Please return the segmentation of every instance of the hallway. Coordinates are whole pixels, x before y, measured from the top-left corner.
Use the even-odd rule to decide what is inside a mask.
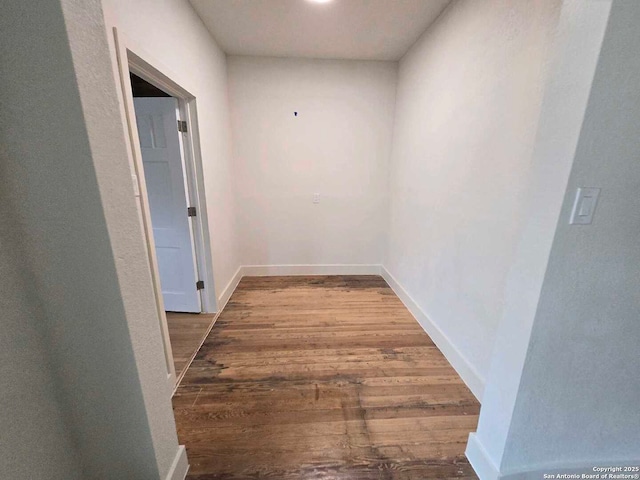
[[[468,434],[476,428],[479,404],[437,348],[381,277],[373,276],[318,276],[310,277],[244,277],[184,377],[173,400],[180,443],[186,444],[191,467],[190,480],[258,478],[299,479],[319,478],[380,479],[476,478],[464,455]]]

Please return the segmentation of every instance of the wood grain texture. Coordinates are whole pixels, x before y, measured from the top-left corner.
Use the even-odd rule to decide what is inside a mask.
[[[215,314],[199,314],[166,312],[170,340],[171,344],[176,376],[179,379],[182,372],[187,366],[193,355],[199,347],[210,326],[214,319]]]
[[[373,480],[443,478],[476,478],[464,455],[468,432],[475,431],[480,405],[437,348],[380,276],[316,276],[312,277],[244,277],[184,377],[173,400],[180,443],[185,443],[191,467],[189,480],[240,479],[350,479]]]

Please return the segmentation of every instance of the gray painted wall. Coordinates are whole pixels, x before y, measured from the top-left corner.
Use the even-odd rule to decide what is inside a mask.
[[[8,276],[2,279],[0,294],[9,307],[3,318],[3,368],[0,420],[14,433],[20,424],[26,431],[13,437],[2,435],[2,478],[64,479],[77,478],[149,479],[165,477],[179,451],[170,402],[159,329],[141,229],[138,220],[100,2],[96,0],[44,2],[28,1],[5,4],[0,22],[0,62],[3,82],[0,99],[3,219],[13,216],[3,227],[1,265]]]
[[[638,345],[640,338],[640,158],[640,57],[637,53],[640,42],[640,4],[632,1],[614,1],[612,8],[556,233],[543,286],[502,465],[504,471],[527,470],[551,466],[613,464],[621,462],[640,462],[640,384],[637,379],[640,368]],[[576,189],[581,186],[602,187],[593,225],[568,225]]]

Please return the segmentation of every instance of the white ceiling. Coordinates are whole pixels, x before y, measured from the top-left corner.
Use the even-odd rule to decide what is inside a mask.
[[[237,55],[384,60],[399,60],[409,48],[443,10],[450,0],[333,0],[328,3],[314,3],[309,0],[189,0],[222,49],[228,54]]]

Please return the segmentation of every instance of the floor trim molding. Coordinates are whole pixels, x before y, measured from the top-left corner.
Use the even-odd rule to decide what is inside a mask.
[[[418,322],[434,342],[457,372],[476,398],[481,402],[485,383],[483,378],[466,358],[455,346],[447,336],[426,314],[418,305],[416,302],[386,268],[382,265],[381,272],[382,276]]]
[[[217,313],[221,312],[224,308],[241,280],[243,276],[310,275],[381,275],[383,267],[378,264],[276,264],[272,265],[240,265],[220,295],[217,300]]]
[[[285,276],[308,275],[381,275],[421,326],[434,342],[457,372],[476,398],[481,402],[485,381],[468,360],[455,346],[447,336],[426,314],[398,281],[383,265],[377,264],[293,264],[279,265],[240,265],[218,299],[218,311],[203,340],[204,341],[243,277],[248,276],[274,276],[281,275]]]
[[[219,314],[224,308],[235,290],[243,275],[243,266],[239,266],[235,273],[226,286],[223,291],[218,298],[217,303],[217,313]]]
[[[272,276],[281,275],[285,276],[306,275],[381,275],[448,360],[477,399],[481,401],[485,383],[482,377],[468,360],[455,346],[447,336],[426,314],[404,288],[384,266],[379,264],[288,264],[276,265],[241,265],[237,270],[223,291],[218,300],[218,311],[216,317],[221,313],[241,280],[245,276]]]
[[[276,276],[281,275],[285,276],[308,275],[380,275],[382,266],[378,264],[287,264],[285,265],[246,265],[242,267],[242,276]]]
[[[166,480],[184,480],[186,476],[189,469],[188,458],[187,459],[186,449],[184,445],[179,445],[178,450],[175,457],[171,467],[166,477]]]
[[[219,307],[206,331],[203,335],[201,340],[197,348],[193,353],[190,359],[187,363],[185,367],[177,378],[174,386],[172,396],[175,394],[182,380],[210,333],[217,320],[237,287],[242,277],[242,267],[239,267],[235,274],[225,288],[222,295],[218,299],[218,305]]]
[[[476,473],[481,480],[497,480],[501,478],[499,471],[492,461],[475,433],[470,433],[465,453],[465,455]]]
[[[203,335],[196,350],[194,351],[186,365],[182,370],[178,376],[176,380],[175,385],[173,388],[172,396],[175,394],[179,386],[187,371],[190,367],[201,348],[209,335],[219,316],[223,309],[220,309],[214,316],[210,324]]]
[[[603,472],[594,472],[594,465],[602,468],[613,467],[634,467],[638,465],[637,461],[620,460],[616,461],[594,459],[588,463],[582,462],[570,462],[542,464],[535,465],[523,470],[519,469],[504,471],[499,471],[476,433],[470,433],[465,454],[480,480],[541,480],[545,474],[551,474],[557,477],[562,474],[576,475],[600,473],[603,479]]]

